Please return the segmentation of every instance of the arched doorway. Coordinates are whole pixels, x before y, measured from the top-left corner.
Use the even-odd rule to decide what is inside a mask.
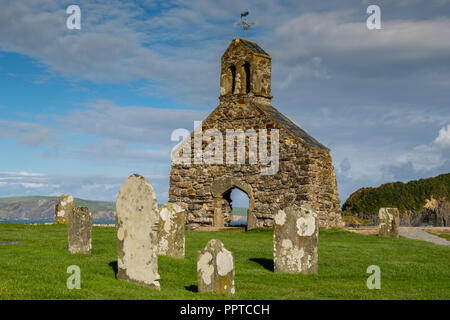
[[[247,194],[243,191],[238,188],[233,188],[229,190],[230,205],[231,209],[231,219],[229,223],[230,227],[236,226],[237,227],[247,227],[247,219],[249,203],[249,198]],[[224,197],[226,200],[225,194]]]
[[[231,218],[231,213],[232,207],[231,202],[231,195],[232,189],[239,189],[247,195],[249,199],[247,214],[247,230],[249,230],[257,227],[257,221],[256,217],[253,213],[255,202],[252,187],[246,183],[236,178],[227,177],[227,178],[218,179],[214,181],[211,187],[212,194],[214,198],[214,208],[213,227],[223,227],[229,225]]]

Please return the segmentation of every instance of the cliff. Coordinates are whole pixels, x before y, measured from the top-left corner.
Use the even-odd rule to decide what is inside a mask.
[[[353,193],[343,205],[344,216],[353,216],[362,219],[373,221],[374,225],[378,223],[378,210],[382,207],[395,207],[399,209],[400,213],[400,224],[405,225],[418,226],[423,225],[446,226],[450,226],[450,174],[443,174],[436,177],[411,181],[406,183],[396,182],[384,184],[376,188],[362,188]]]

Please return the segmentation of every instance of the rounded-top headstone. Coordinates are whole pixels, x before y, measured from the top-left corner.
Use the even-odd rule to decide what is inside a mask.
[[[317,214],[313,207],[307,203],[300,206],[294,205],[278,211],[274,218],[274,271],[281,273],[292,273],[315,274],[318,272],[318,240],[319,224]]]
[[[71,195],[67,194],[63,194],[59,199],[58,203],[55,208],[55,218],[54,216],[55,223],[60,224],[67,224],[67,218],[68,216],[72,211],[75,207],[75,203],[74,199]]]
[[[123,280],[137,283],[143,285],[160,289],[158,269],[158,259],[157,257],[158,245],[159,212],[155,193],[150,183],[141,175],[133,174],[122,185],[117,198],[116,205],[116,222],[118,242],[118,271],[117,278]]]
[[[198,253],[197,267],[198,281],[198,292],[210,292],[232,296],[235,294],[234,275],[235,274],[234,267],[234,259],[232,253],[226,249],[221,241],[216,239],[213,239],[209,241],[204,250]]]

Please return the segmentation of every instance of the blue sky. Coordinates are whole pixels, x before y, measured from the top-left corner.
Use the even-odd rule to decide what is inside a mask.
[[[142,173],[154,186],[159,202],[166,202],[171,149],[177,143],[170,141],[170,133],[177,128],[192,129],[194,121],[203,119],[218,105],[220,57],[231,40],[243,32],[232,25],[239,20],[240,12],[250,10],[249,21],[258,20],[258,26],[249,31],[248,38],[259,43],[273,58],[272,83],[273,105],[331,150],[342,201],[359,187],[374,186],[391,181],[406,181],[450,172],[450,0],[349,1],[276,1],[272,0],[238,1],[177,0],[153,1],[18,1],[2,0],[0,14],[0,196],[72,194],[85,199],[114,200],[122,182],[132,173]],[[366,8],[372,4],[380,5],[382,30],[368,30]],[[81,7],[81,30],[68,30],[66,9],[72,3]]]

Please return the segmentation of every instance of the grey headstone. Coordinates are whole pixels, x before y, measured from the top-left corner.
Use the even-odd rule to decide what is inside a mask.
[[[75,207],[75,204],[74,199],[71,195],[67,194],[60,196],[58,203],[55,208],[55,218],[54,216],[55,223],[60,224],[67,224],[67,219],[68,215],[72,212]]]
[[[67,217],[68,225],[68,249],[69,253],[91,253],[92,231],[92,214],[87,207],[76,207],[71,211],[69,212]]]
[[[155,288],[159,290],[160,288],[158,269],[158,257],[157,259],[158,245],[159,212],[155,193],[150,183],[142,176],[135,174],[129,177],[123,184],[119,192],[116,203],[116,222],[118,241],[118,279],[128,281]]]
[[[185,212],[178,204],[169,203],[160,207],[159,212],[159,223],[158,246],[158,250],[159,254],[175,258],[184,258],[185,254],[185,236],[184,232],[185,228]]]
[[[379,235],[383,236],[392,237],[399,237],[399,210],[396,208],[379,208]]]
[[[274,233],[274,271],[281,273],[293,273],[314,274],[318,274],[318,237],[319,227],[317,214],[313,207],[309,204],[305,204],[300,206],[294,205],[279,211],[275,216]]]
[[[213,239],[209,241],[204,250],[198,252],[197,270],[198,276],[198,292],[209,292],[232,296],[235,294],[234,276],[235,273],[234,268],[234,259],[232,253],[226,249],[221,241],[216,239]]]

